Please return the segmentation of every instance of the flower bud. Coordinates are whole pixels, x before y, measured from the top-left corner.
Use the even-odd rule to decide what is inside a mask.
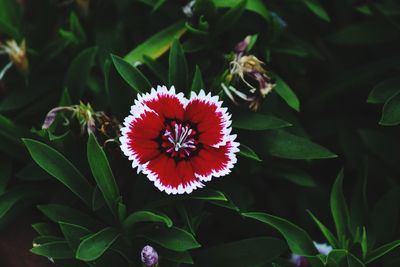
[[[147,267],[151,267],[156,266],[156,265],[158,262],[158,254],[154,248],[148,245],[146,245],[142,250],[141,255],[141,259],[145,266]]]

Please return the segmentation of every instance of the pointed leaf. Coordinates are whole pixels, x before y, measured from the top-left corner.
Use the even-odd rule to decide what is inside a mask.
[[[338,175],[332,189],[330,197],[331,212],[334,220],[337,234],[341,246],[344,246],[347,234],[348,224],[348,220],[349,216],[348,209],[344,196],[343,189],[343,180],[344,176],[343,174],[343,170],[341,170]]]
[[[202,89],[206,89],[205,88],[202,76],[201,71],[198,65],[196,65],[196,68],[192,83],[191,87],[191,91],[193,91],[197,93]]]
[[[384,81],[376,85],[370,93],[367,102],[369,103],[378,104],[382,104],[386,102],[392,97],[398,93],[400,92],[400,77],[396,77]]]
[[[91,197],[93,192],[93,188],[85,178],[76,168],[72,163],[56,150],[45,144],[31,139],[22,139],[25,144],[34,161],[42,168],[51,175],[62,183],[67,187],[79,197],[91,208]]]
[[[251,148],[247,146],[242,143],[241,142],[239,150],[240,148],[240,150],[238,154],[244,157],[260,162],[262,161],[259,157]]]
[[[159,62],[146,55],[143,56],[143,61],[147,66],[160,80],[163,84],[167,84],[168,80],[168,73],[165,67]]]
[[[278,76],[277,79],[276,85],[274,88],[274,90],[290,107],[297,111],[300,111],[300,102],[297,96],[294,91],[290,88],[288,84],[280,78]]]
[[[86,228],[91,229],[96,228],[100,223],[85,213],[75,209],[66,206],[55,204],[48,204],[46,205],[38,205],[38,209],[52,221],[59,223],[61,222],[79,225]]]
[[[80,243],[80,239],[85,236],[91,233],[88,229],[79,225],[62,222],[59,222],[60,228],[65,238],[73,250],[75,251],[78,247]]]
[[[77,55],[72,61],[68,69],[65,80],[64,85],[68,90],[73,101],[76,102],[80,100],[83,94],[83,91],[89,78],[91,70],[95,62],[95,57],[98,51],[97,47],[92,47],[84,50]]]
[[[105,153],[98,143],[95,136],[92,134],[90,134],[88,139],[87,148],[87,155],[90,167],[92,171],[94,177],[99,188],[102,193],[105,200],[111,211],[116,215],[117,201],[120,195],[119,190],[107,158]]]
[[[76,258],[81,260],[88,261],[92,261],[97,259],[106,252],[116,240],[120,235],[114,228],[108,227],[98,232],[83,239],[78,248],[76,252]]]
[[[183,48],[177,39],[175,39],[172,45],[169,56],[169,73],[168,77],[169,87],[174,85],[177,90],[181,92],[188,92],[189,87],[188,86],[188,68],[186,59]]]
[[[254,219],[267,224],[274,228],[282,234],[286,240],[289,246],[290,250],[294,253],[298,255],[305,255],[309,256],[316,255],[317,253],[316,249],[309,235],[302,229],[296,225],[284,219],[275,216],[260,212],[249,212],[247,213],[242,213],[243,216]]]
[[[310,210],[307,210],[307,211],[313,220],[317,225],[322,233],[326,239],[330,244],[333,248],[338,248],[339,246],[338,240],[336,238],[326,226],[320,222],[318,218],[314,216]]]
[[[139,222],[158,222],[163,223],[170,228],[173,224],[172,220],[166,215],[161,213],[149,211],[136,211],[128,216],[124,221],[123,224],[124,229],[128,230],[130,228],[135,224]]]
[[[390,243],[384,245],[372,251],[367,255],[365,263],[368,264],[381,257],[398,247],[400,247],[400,240],[397,240]]]
[[[388,99],[383,108],[381,120],[380,120],[379,124],[386,126],[394,126],[400,124],[400,90],[398,93]]]
[[[305,138],[298,136],[292,134],[282,130],[275,130],[264,135],[264,136],[261,142],[262,147],[264,148],[267,154],[272,156],[289,159],[304,159],[302,160],[319,159],[333,158],[338,157],[327,149]]]
[[[168,249],[176,251],[184,251],[200,247],[200,245],[193,236],[188,232],[182,229],[173,226],[169,228],[162,225],[155,225],[142,229],[136,235],[144,237]]]
[[[135,67],[133,66],[123,59],[115,55],[111,55],[112,59],[113,62],[116,69],[123,79],[138,93],[149,91],[151,87],[152,87],[150,82],[147,79],[142,73],[142,72]]]
[[[54,259],[69,259],[74,257],[74,253],[73,252],[66,241],[52,241],[54,242],[49,242],[47,243],[34,245],[32,249],[30,251],[35,254],[38,255],[51,258]]]
[[[235,128],[249,130],[263,130],[276,129],[291,126],[291,124],[272,115],[268,115],[256,113],[244,112],[239,113],[241,114],[235,114],[233,121],[233,127]]]
[[[349,252],[347,257],[348,263],[348,267],[365,267],[365,266],[362,261]]]
[[[125,60],[131,64],[135,65],[139,62],[143,62],[143,56],[146,55],[151,58],[155,59],[159,57],[167,51],[171,46],[175,38],[180,38],[186,31],[185,27],[184,22],[179,22],[164,29],[157,33],[135,48],[124,57]]]
[[[305,5],[316,15],[323,20],[327,21],[328,23],[330,20],[330,19],[326,11],[325,10],[318,1],[319,0],[304,0]]]

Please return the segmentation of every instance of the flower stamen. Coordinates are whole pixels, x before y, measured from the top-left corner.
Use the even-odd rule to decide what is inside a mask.
[[[173,121],[169,124],[168,124],[162,136],[162,146],[165,150],[171,156],[180,158],[189,157],[191,153],[196,150],[195,130],[192,129],[189,124],[185,125],[179,122]]]

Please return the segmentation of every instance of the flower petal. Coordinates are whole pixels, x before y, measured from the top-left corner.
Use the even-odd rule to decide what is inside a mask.
[[[217,96],[212,97],[210,93],[207,96],[202,89],[198,95],[194,92],[192,92],[190,100],[186,107],[185,114],[185,120],[193,123],[197,125],[197,129],[199,132],[199,142],[206,145],[217,147],[225,144],[231,131],[230,125],[231,123],[231,115],[227,113],[227,109],[221,107],[223,101],[219,101]]]
[[[156,91],[153,87],[150,93],[147,93],[138,97],[138,100],[135,101],[135,105],[132,107],[131,111],[132,115],[140,105],[141,106],[146,107],[152,110],[161,116],[162,118],[183,120],[184,108],[186,104],[187,100],[182,93],[176,94],[173,85],[169,90],[164,86],[158,86]]]
[[[210,181],[212,177],[218,177],[223,176],[230,173],[230,172],[237,160],[235,153],[239,151],[239,143],[233,141],[237,135],[231,135],[228,142],[224,145],[217,148],[210,146],[205,146],[200,150],[198,154],[191,159],[192,166],[196,176],[198,178],[202,181]]]
[[[173,159],[161,153],[158,157],[150,161],[143,169],[143,173],[147,175],[150,180],[154,182],[156,186],[160,191],[164,191],[168,194],[176,194],[191,193],[195,189],[204,186],[194,174],[192,167],[189,161],[183,160],[177,162]]]
[[[131,115],[126,118],[124,122],[124,126],[121,130],[122,136],[120,137],[121,149],[128,158],[133,161],[132,166],[136,167],[147,162],[160,154],[159,144],[155,140],[159,135],[164,126],[163,121],[159,115],[150,110],[143,109],[137,111],[136,115]]]

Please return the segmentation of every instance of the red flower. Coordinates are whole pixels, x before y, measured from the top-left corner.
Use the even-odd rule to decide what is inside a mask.
[[[239,143],[234,142],[236,135],[231,135],[231,120],[226,108],[221,107],[222,102],[218,101],[218,97],[207,94],[202,90],[197,94],[192,92],[190,99],[186,99],[182,93],[176,94],[174,86],[169,90],[164,86],[158,86],[156,90],[152,88],[151,93],[140,95],[131,108],[131,115],[125,118],[124,126],[121,130],[121,148],[124,153],[132,162],[132,168],[138,167],[138,172],[142,171],[161,191],[174,194],[191,193],[194,189],[204,186],[202,182],[210,181],[212,177],[219,177],[228,174],[237,160],[235,153],[239,151]]]

